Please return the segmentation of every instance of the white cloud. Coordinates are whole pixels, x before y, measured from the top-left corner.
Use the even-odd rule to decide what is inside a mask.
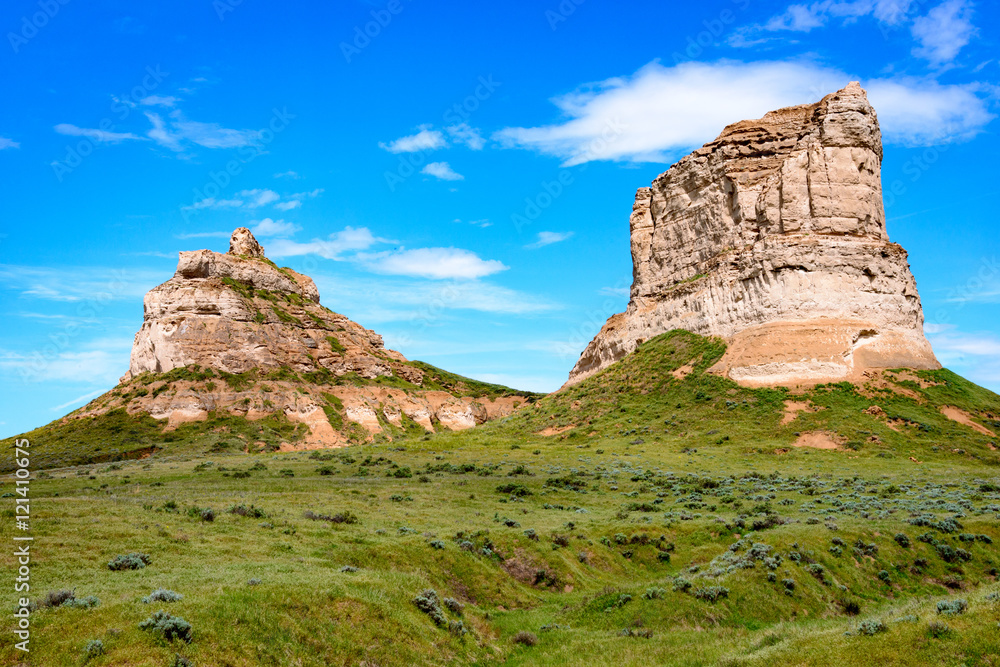
[[[87,137],[95,141],[105,143],[116,143],[125,140],[140,140],[143,138],[131,133],[118,133],[106,131],[98,129],[85,128],[81,128],[71,124],[62,123],[54,126],[54,129],[57,133],[70,136],[80,136]]]
[[[523,246],[528,249],[535,249],[563,241],[570,238],[575,234],[572,232],[560,232],[540,231],[535,242]]]
[[[437,279],[477,279],[509,269],[499,260],[484,260],[475,253],[467,250],[450,247],[448,248],[424,248],[358,255],[358,259],[370,270],[378,273]]]
[[[208,197],[187,206],[183,206],[181,210],[197,210],[209,208],[213,209],[228,208],[237,208],[243,206],[243,200],[234,199],[222,200],[217,200],[214,198]]]
[[[978,84],[952,85],[943,85],[931,80],[908,79],[879,79],[866,82],[869,98],[878,115],[884,139],[890,143],[912,146],[931,145],[967,139],[978,133],[996,116],[989,112],[985,102],[977,94],[982,89]]]
[[[630,294],[630,287],[602,287],[598,293],[604,296],[621,297],[628,297]]]
[[[881,22],[891,25],[896,25],[905,19],[913,0],[823,0],[807,4],[792,4],[782,13],[773,17],[763,25],[750,27],[748,31],[782,31],[805,32],[826,26],[831,19],[841,19],[846,23],[853,22],[860,18],[871,15]]]
[[[274,207],[278,210],[283,211],[288,211],[297,208],[301,207],[302,202],[298,200],[289,200],[291,201],[277,203]]]
[[[252,189],[238,192],[238,196],[246,198],[246,207],[252,209],[267,205],[280,200],[280,195],[274,191],[269,189]]]
[[[465,177],[457,173],[453,170],[447,162],[433,162],[427,164],[421,171],[421,173],[433,176],[439,179],[452,181],[457,180],[463,180]]]
[[[446,127],[446,130],[453,141],[457,143],[463,144],[473,150],[481,150],[485,145],[485,141],[477,129],[472,127],[466,123],[461,123],[453,126]]]
[[[209,232],[187,233],[174,235],[176,239],[183,240],[202,238],[231,238],[231,232],[221,231],[216,232]]]
[[[952,325],[931,326],[931,330],[924,326],[934,351],[942,365],[996,391],[1000,390],[1000,339],[994,333],[982,333],[970,334],[959,331]]]
[[[105,389],[98,389],[77,397],[57,406],[53,406],[50,410],[55,411],[60,411],[71,406],[84,404],[86,402],[104,393]]]
[[[170,112],[166,119],[153,112],[145,112],[146,116],[153,126],[147,133],[147,136],[166,148],[178,152],[182,151],[186,142],[213,149],[235,148],[253,144],[257,137],[257,132],[249,130],[238,130],[225,128],[216,123],[206,123],[188,120],[179,109]]]
[[[98,383],[104,383],[113,386],[121,375],[128,369],[132,340],[128,338],[101,338],[74,345],[74,351],[64,351],[49,355],[34,351],[28,353],[5,350],[0,350],[0,371],[10,372],[25,382],[45,381],[84,382],[92,386]]]
[[[20,143],[17,142],[5,137],[0,136],[0,150],[15,148],[20,148]]]
[[[435,130],[429,125],[421,125],[417,134],[402,137],[388,143],[379,143],[380,147],[392,153],[414,152],[437,149],[446,147],[447,143],[442,132]]]
[[[364,322],[378,323],[411,321],[419,325],[429,324],[445,310],[471,310],[490,313],[527,314],[552,311],[562,306],[532,295],[478,280],[442,281],[428,281],[417,279],[373,278],[362,281],[319,273],[313,275],[321,294],[336,295],[337,311],[350,310],[352,318]]]
[[[274,178],[283,178],[300,179],[301,177],[297,172],[290,170],[288,171],[274,174]]]
[[[83,302],[102,303],[113,300],[140,298],[155,285],[163,281],[163,273],[156,271],[115,268],[61,266],[57,268],[0,264],[0,291],[15,292],[23,298],[65,302]]]
[[[531,128],[505,128],[493,137],[506,146],[530,149],[561,158],[565,167],[597,160],[671,163],[677,156],[712,139],[735,118],[760,118],[765,112],[787,106],[813,102],[847,84],[853,77],[839,70],[809,62],[754,62],[719,61],[714,63],[688,62],[670,68],[653,61],[630,77],[620,77],[589,85],[552,100],[568,120],[556,124]],[[992,118],[974,86],[946,85],[910,79],[881,79],[872,82],[872,101],[881,119],[883,133],[889,140],[912,145],[966,138],[979,131]],[[927,106],[907,106],[903,101],[908,95],[910,102],[916,101]],[[886,103],[885,113],[879,106]]]
[[[314,254],[328,259],[342,260],[345,253],[365,250],[379,243],[387,242],[387,240],[375,237],[366,227],[356,228],[348,226],[343,230],[330,234],[327,239],[316,239],[305,243],[281,239],[270,242],[267,246],[267,254],[271,257],[287,257]]]
[[[276,221],[270,218],[266,218],[259,221],[251,221],[251,231],[255,236],[264,237],[284,237],[292,235],[301,229],[298,225],[281,220]]]
[[[977,32],[971,21],[972,5],[966,0],[949,0],[930,10],[926,16],[917,18],[912,25],[911,31],[920,46],[913,48],[913,54],[926,59],[935,64],[942,64],[954,60],[960,51]]]
[[[145,106],[157,106],[174,107],[179,100],[180,99],[172,96],[165,96],[151,95],[140,100],[139,103]]]

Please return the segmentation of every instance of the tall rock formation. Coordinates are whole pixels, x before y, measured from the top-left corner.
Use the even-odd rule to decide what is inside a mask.
[[[533,395],[456,376],[419,362],[410,362],[400,353],[386,348],[380,335],[322,306],[313,279],[272,263],[248,228],[239,228],[233,233],[228,254],[205,251],[181,252],[175,276],[145,294],[143,325],[134,338],[130,367],[119,386],[66,418],[85,420],[123,407],[129,414],[148,414],[174,428],[184,422],[204,421],[214,414],[256,419],[276,417],[308,425],[308,435],[288,446],[338,446],[383,433],[388,436],[441,429],[465,429],[511,412],[533,400]]]
[[[612,316],[581,355],[566,384],[574,384],[630,353],[646,339],[676,328],[727,339],[729,351],[714,369],[745,385],[787,385],[858,379],[865,369],[904,367],[923,369],[940,367],[924,335],[921,304],[904,248],[889,241],[885,224],[880,175],[882,148],[878,120],[861,86],[855,82],[815,103],[772,111],[760,119],[733,123],[716,139],[679,161],[645,188],[638,189],[630,220],[633,280],[628,310]]]

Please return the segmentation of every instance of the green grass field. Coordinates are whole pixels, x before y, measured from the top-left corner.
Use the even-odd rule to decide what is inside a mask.
[[[193,431],[182,440],[165,441],[151,423],[143,434],[160,448],[151,458],[48,469],[32,482],[32,599],[41,602],[33,613],[30,664],[5,631],[0,664],[154,666],[333,665],[463,664],[502,665],[1000,665],[1000,460],[996,439],[941,415],[940,406],[954,406],[997,433],[1000,398],[946,371],[897,374],[880,386],[826,385],[794,397],[782,389],[746,389],[704,372],[725,350],[720,342],[676,331],[647,342],[635,354],[574,388],[541,399],[512,416],[463,433],[399,433],[395,440],[313,452],[247,454],[217,447],[227,432]],[[138,626],[161,609],[191,626],[191,641],[168,640]],[[793,447],[800,433],[828,431],[843,447],[837,451]],[[44,606],[45,593],[63,590],[100,599],[96,606]],[[149,555],[142,569],[112,571],[107,563],[129,552]],[[788,399],[811,402],[814,410],[781,424]],[[142,599],[161,587],[184,595],[180,601],[143,603]],[[11,544],[14,500],[6,498],[1,534]],[[46,430],[33,432],[32,450],[44,459]],[[101,640],[103,655],[84,656],[90,641]],[[9,573],[16,565],[9,549],[0,558]],[[117,447],[111,428],[102,430],[107,448]],[[676,378],[673,371],[690,364],[691,374]],[[14,489],[8,477],[0,492]]]

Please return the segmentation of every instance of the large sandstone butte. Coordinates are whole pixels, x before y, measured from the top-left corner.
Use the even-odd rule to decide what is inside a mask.
[[[181,423],[209,419],[213,412],[255,420],[276,415],[307,425],[309,434],[297,447],[341,446],[361,437],[413,428],[465,430],[494,417],[504,416],[533,399],[502,387],[472,381],[408,359],[398,352],[385,348],[382,336],[322,306],[313,279],[272,263],[248,228],[236,229],[227,254],[204,250],[180,253],[176,275],[145,294],[143,323],[134,340],[130,366],[119,387],[70,415],[72,419],[94,417],[122,407],[130,414],[146,413],[174,428]]]
[[[676,328],[725,338],[728,351],[713,370],[746,385],[800,385],[860,379],[866,370],[901,367],[935,369],[940,367],[923,332],[923,313],[905,249],[889,241],[885,224],[880,173],[882,146],[877,116],[861,86],[855,82],[816,103],[786,108],[727,126],[718,138],[685,157],[637,193],[630,220],[633,282],[628,310],[611,317],[581,355],[566,384],[574,384],[627,355],[646,339]]]

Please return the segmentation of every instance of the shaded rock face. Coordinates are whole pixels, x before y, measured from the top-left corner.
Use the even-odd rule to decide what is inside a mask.
[[[940,368],[922,331],[923,314],[904,248],[889,242],[885,226],[880,174],[882,147],[876,114],[859,84],[853,83],[815,104],[786,108],[728,126],[717,139],[679,161],[645,188],[638,189],[630,220],[633,280],[627,311],[611,317],[587,348],[570,374],[570,385],[620,359],[649,337],[677,328],[725,338],[730,348],[715,370],[747,385],[790,385],[856,379],[868,368]]]

